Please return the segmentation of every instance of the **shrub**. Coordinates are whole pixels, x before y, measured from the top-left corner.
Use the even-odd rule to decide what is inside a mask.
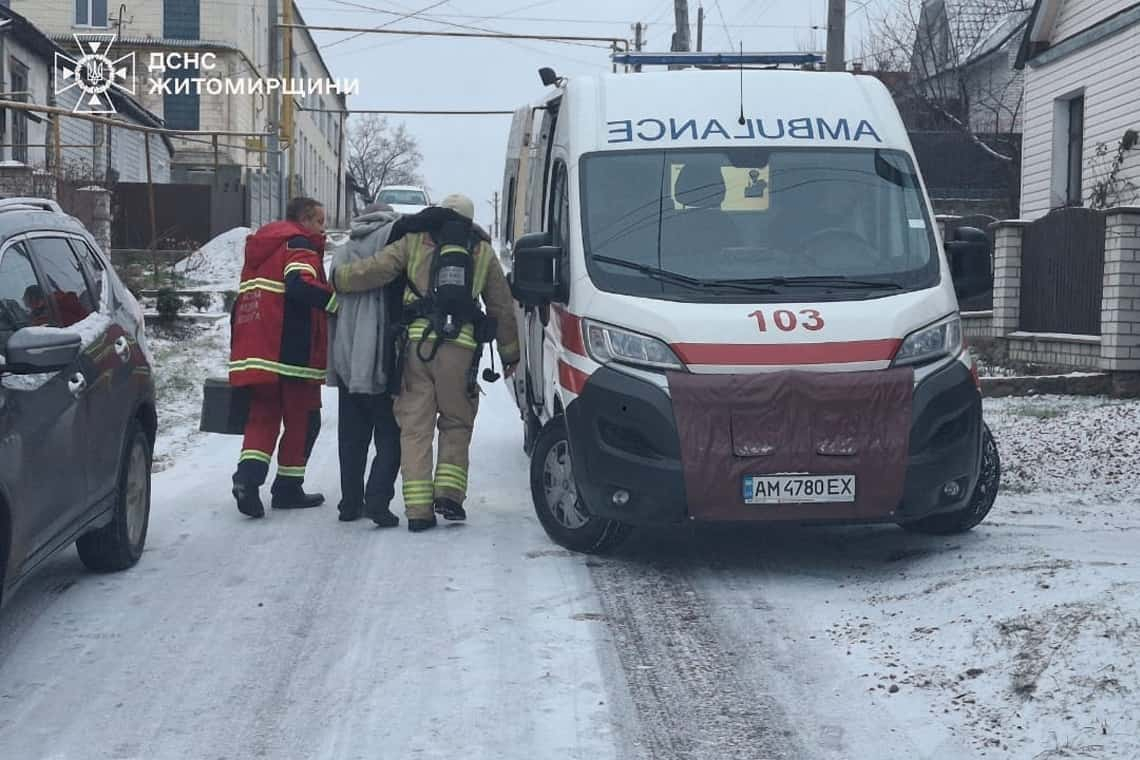
[[[167,287],[159,290],[157,296],[157,301],[156,306],[160,321],[164,323],[171,323],[176,321],[184,306],[182,299],[177,295],[173,289]]]
[[[210,307],[212,300],[210,293],[199,291],[192,294],[190,301],[191,306],[199,312],[203,312]]]

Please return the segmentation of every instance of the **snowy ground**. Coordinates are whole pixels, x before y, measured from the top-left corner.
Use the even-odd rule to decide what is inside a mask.
[[[546,539],[531,511],[519,423],[501,385],[488,388],[476,433],[469,523],[419,535],[336,522],[333,508],[243,520],[227,495],[238,439],[195,434],[201,377],[222,368],[226,332],[181,341],[158,339],[163,427],[148,550],[138,568],[120,575],[91,576],[70,552],[45,567],[0,613],[0,758],[69,760],[215,758],[587,758],[591,760],[741,758],[1103,758],[1133,760],[1140,755],[1140,574],[1136,569],[1140,521],[1140,403],[1066,398],[987,400],[986,415],[1001,448],[1007,484],[989,521],[969,535],[946,539],[911,535],[892,527],[712,527],[643,531],[613,557],[591,558],[563,552]],[[325,426],[310,468],[310,485],[336,498],[335,396],[325,394]]]

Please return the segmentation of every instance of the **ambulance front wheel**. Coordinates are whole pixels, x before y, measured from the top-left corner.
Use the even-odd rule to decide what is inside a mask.
[[[902,528],[914,532],[935,535],[949,535],[967,532],[982,522],[990,512],[996,499],[1001,477],[1001,469],[998,448],[989,428],[983,424],[982,458],[978,482],[970,500],[965,508],[954,512],[934,515],[912,522],[902,524]]]
[[[585,553],[605,553],[626,540],[632,531],[632,527],[624,523],[592,515],[582,500],[574,480],[565,423],[562,418],[556,418],[544,427],[539,433],[531,459],[531,479],[532,497],[537,517],[548,535],[554,542],[570,550]]]

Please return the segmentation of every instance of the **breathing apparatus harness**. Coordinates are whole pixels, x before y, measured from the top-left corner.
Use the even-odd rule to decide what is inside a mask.
[[[405,305],[403,319],[404,330],[418,320],[427,319],[428,325],[416,344],[416,355],[423,362],[432,362],[444,341],[458,339],[465,324],[472,324],[477,348],[467,375],[467,391],[473,395],[477,392],[477,374],[484,346],[495,339],[497,324],[495,319],[484,314],[473,291],[475,266],[474,255],[481,240],[471,221],[457,215],[453,215],[430,232],[435,242],[427,292],[422,294],[409,276],[407,285],[416,299]],[[501,377],[494,369],[494,357],[492,353],[492,368],[483,371],[482,378],[493,383]],[[425,345],[430,343],[428,353],[424,352]]]

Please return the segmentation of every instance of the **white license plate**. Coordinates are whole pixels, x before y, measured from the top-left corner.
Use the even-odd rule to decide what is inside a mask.
[[[856,479],[855,475],[775,475],[771,476],[745,476],[743,480],[743,495],[746,504],[835,503],[854,502]]]

